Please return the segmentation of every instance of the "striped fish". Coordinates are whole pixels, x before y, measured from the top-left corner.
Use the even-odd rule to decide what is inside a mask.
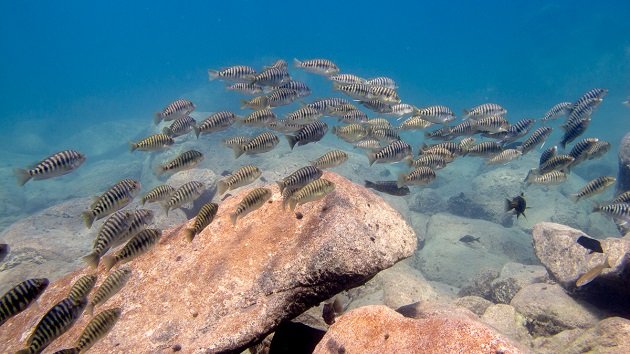
[[[268,105],[272,108],[286,105],[290,104],[296,100],[300,97],[299,92],[295,90],[286,88],[278,88],[270,93],[267,97],[267,101]]]
[[[323,113],[329,113],[332,108],[340,106],[346,104],[351,104],[348,100],[341,98],[335,97],[330,98],[326,98],[317,100],[311,103],[306,105],[308,107],[313,108]]]
[[[571,156],[563,154],[559,155],[556,155],[550,158],[541,165],[539,166],[538,171],[542,174],[556,170],[568,172],[569,166],[576,160]]]
[[[118,263],[123,264],[145,253],[153,247],[158,241],[162,234],[161,230],[155,229],[146,229],[141,231],[127,242],[122,249],[113,255],[103,257],[103,264],[108,271],[115,265]]]
[[[414,159],[407,159],[410,166],[415,168],[422,167],[428,167],[434,170],[440,169],[444,168],[449,161],[444,156],[433,154],[423,154],[425,155],[420,155],[417,159],[413,160]]]
[[[223,80],[239,82],[249,82],[254,79],[256,75],[256,71],[251,67],[243,65],[236,65],[217,70],[208,69],[208,75],[209,81],[218,79]]]
[[[299,98],[307,97],[311,94],[311,90],[304,82],[293,80],[289,80],[284,82],[278,86],[278,89],[288,89],[296,91]]]
[[[143,139],[136,143],[131,142],[129,143],[130,151],[133,152],[137,150],[142,151],[160,151],[165,149],[174,144],[174,139],[170,136],[162,133],[149,136]]]
[[[79,337],[76,343],[76,348],[82,353],[87,351],[99,340],[107,335],[107,334],[114,326],[122,314],[122,309],[118,308],[113,308],[101,312],[92,318]]]
[[[593,208],[593,212],[599,212],[611,217],[614,219],[622,221],[626,223],[630,223],[630,204],[626,203],[615,203],[617,204],[598,205]]]
[[[265,127],[269,125],[269,124],[277,119],[276,114],[272,110],[268,109],[261,109],[253,112],[248,115],[242,120],[238,121],[239,124],[255,127]]]
[[[288,68],[288,63],[283,59],[278,59],[270,66],[265,66],[262,68],[267,69],[274,68],[287,70]]]
[[[614,198],[610,203],[611,204],[630,203],[630,191],[627,191],[623,193]]]
[[[569,102],[560,102],[552,107],[546,113],[542,119],[543,122],[550,120],[556,119],[561,116],[570,113],[573,103]]]
[[[463,152],[467,151],[467,150],[475,144],[475,139],[472,137],[462,139],[459,143],[460,149]]]
[[[600,88],[595,88],[588,91],[581,96],[573,105],[572,109],[574,109],[582,104],[587,101],[593,100],[594,99],[598,99],[600,100],[604,98],[608,92],[608,89]]]
[[[498,115],[496,116],[485,116],[475,120],[472,123],[475,128],[478,131],[492,133],[506,132],[510,126],[507,120],[502,116]]]
[[[383,146],[378,140],[371,138],[366,138],[358,141],[353,144],[354,148],[358,148],[370,151],[376,150],[376,151],[380,150]]]
[[[468,110],[464,110],[465,118],[472,119],[478,119],[491,116],[502,116],[507,114],[507,110],[501,106],[497,104],[493,103],[485,103],[474,107]]]
[[[87,227],[91,228],[93,222],[121,209],[128,205],[135,197],[142,187],[140,182],[132,179],[123,179],[117,183],[96,199],[94,203],[90,206],[90,210],[82,213],[82,216]]]
[[[462,136],[470,136],[474,134],[478,133],[478,131],[474,120],[469,119],[462,122],[452,127],[444,126],[445,133],[449,134],[445,136],[451,138]]]
[[[287,205],[288,205],[290,198],[301,188],[285,188],[282,192],[282,206],[283,210],[285,210]]]
[[[305,166],[295,171],[288,176],[277,182],[278,185],[281,192],[287,188],[300,188],[312,181],[318,179],[322,176],[323,172],[319,168],[312,166]]]
[[[271,198],[272,194],[271,190],[264,188],[256,188],[248,193],[241,201],[238,205],[234,213],[230,214],[230,218],[234,226],[239,218],[243,218],[243,217],[261,207],[265,202]]]
[[[233,149],[234,147],[247,144],[251,139],[249,137],[243,136],[236,136],[234,137],[228,138],[223,140],[222,143],[226,146]]]
[[[408,174],[400,174],[397,183],[398,189],[404,186],[415,185],[425,185],[433,181],[436,177],[435,171],[429,167],[424,166],[420,166],[415,169]]]
[[[297,124],[304,124],[311,123],[317,120],[322,117],[322,113],[318,110],[312,107],[304,106],[295,111],[291,112],[286,117],[286,121]]]
[[[542,152],[539,161],[539,166],[543,165],[546,162],[551,158],[557,155],[557,146],[552,146]]]
[[[372,86],[365,84],[355,84],[343,85],[335,83],[333,85],[335,89],[355,99],[363,101],[368,101],[374,99],[372,91]]]
[[[224,130],[230,127],[237,120],[237,115],[232,112],[226,111],[223,111],[212,114],[203,121],[193,128],[198,139],[200,134],[204,134],[216,132]]]
[[[557,185],[562,183],[567,180],[567,176],[564,172],[556,170],[543,174],[537,174],[537,169],[533,169],[527,174],[525,181],[526,185],[534,184],[549,185]]]
[[[268,128],[281,133],[293,133],[298,131],[303,128],[303,124],[298,124],[290,122],[286,119],[279,119],[269,123],[267,126]]]
[[[375,163],[381,163],[396,162],[400,161],[406,157],[412,156],[412,149],[410,145],[403,141],[398,140],[392,142],[377,152],[368,152],[368,158],[370,167]]]
[[[49,284],[49,280],[45,278],[35,278],[33,279],[29,279],[18,284],[12,288],[1,297],[0,298],[0,327],[10,318],[16,315],[24,310],[39,298],[39,297],[45,290]]]
[[[333,75],[329,76],[329,79],[334,82],[344,85],[345,84],[365,84],[367,80],[360,77],[356,75],[350,74],[335,74],[337,75]]]
[[[358,110],[354,110],[348,112],[344,114],[339,117],[339,121],[345,123],[351,124],[356,123],[363,123],[367,122],[368,118],[367,114],[365,112]]]
[[[204,183],[197,181],[190,181],[181,186],[177,189],[175,191],[164,205],[165,212],[167,216],[169,211],[180,207],[188,203],[194,202],[198,197],[202,195],[205,189]]]
[[[167,162],[156,167],[154,171],[155,175],[159,177],[167,172],[173,173],[190,169],[196,166],[204,159],[204,155],[200,152],[195,150],[189,150],[182,153],[173,159]]]
[[[399,103],[391,106],[391,112],[388,112],[388,114],[400,117],[402,117],[406,115],[412,114],[416,109],[415,107],[409,104],[403,103]]]
[[[269,132],[265,132],[250,140],[247,144],[242,145],[234,147],[235,158],[239,157],[244,153],[249,155],[267,152],[272,150],[279,142],[279,139],[276,135]]]
[[[170,121],[190,114],[196,108],[195,104],[188,100],[184,99],[179,99],[174,101],[168,105],[160,112],[155,113],[154,122],[156,125],[163,121]]]
[[[369,134],[369,137],[376,139],[382,142],[390,143],[397,140],[402,140],[399,134],[397,128],[389,127],[382,127],[384,128],[372,129]]]
[[[384,114],[388,114],[393,112],[393,110],[391,104],[380,100],[374,99],[371,99],[367,100],[363,100],[360,102],[363,106],[376,113]]]
[[[377,77],[367,80],[366,84],[373,86],[377,86],[386,87],[390,89],[397,89],[398,87],[395,81],[392,79],[388,77]]]
[[[452,128],[448,126],[443,126],[443,127],[436,130],[430,131],[426,131],[424,134],[425,138],[429,139],[438,140],[451,140],[455,138],[453,134]],[[468,126],[472,128],[472,124],[471,126],[469,122]]]
[[[347,153],[341,150],[333,150],[326,153],[320,157],[315,160],[311,161],[311,165],[319,169],[323,169],[332,168],[338,166],[347,161],[349,157]]]
[[[456,156],[455,154],[446,148],[439,146],[435,146],[437,147],[432,147],[426,151],[422,151],[422,155],[419,156],[430,155],[436,155],[444,158],[446,162],[450,162],[454,160]]]
[[[419,117],[430,122],[437,124],[446,124],[454,120],[455,120],[455,115],[451,109],[445,106],[441,105],[434,105],[415,110],[414,115]]]
[[[335,184],[329,180],[323,179],[317,179],[310,182],[300,189],[294,193],[292,195],[289,199],[288,204],[290,210],[293,211],[297,205],[305,204],[306,203],[319,200],[323,198],[335,189]]]
[[[218,204],[210,202],[202,206],[197,215],[193,224],[192,228],[186,228],[184,232],[187,240],[190,242],[192,242],[195,236],[205,229],[213,220],[217,213],[218,209]]]
[[[388,87],[380,86],[371,86],[370,92],[371,98],[385,103],[392,104],[397,104],[401,102],[401,100],[399,96],[395,90]]]
[[[453,142],[447,141],[449,142],[443,142],[431,145],[431,146],[424,144],[421,146],[419,154],[430,154],[432,150],[439,148],[443,148],[449,151],[455,155],[463,155],[472,144],[472,142],[470,146],[467,146],[467,149],[462,148],[461,142],[459,143]]]
[[[522,137],[528,133],[530,129],[534,124],[536,120],[530,119],[522,119],[507,128],[506,135],[500,141],[500,143],[505,144],[516,140]]]
[[[602,193],[616,181],[616,178],[611,176],[602,176],[592,180],[589,182],[575,194],[571,194],[570,198],[573,202],[577,202],[583,198],[589,198],[595,195]]]
[[[84,298],[86,298],[96,283],[97,279],[97,274],[89,274],[83,276],[76,280],[69,291],[68,298],[73,298],[77,300]]]
[[[163,134],[167,135],[173,138],[185,135],[192,131],[196,125],[196,121],[188,115],[178,118],[168,127],[163,127]]]
[[[175,188],[169,185],[159,185],[154,188],[148,192],[142,197],[141,201],[143,206],[147,203],[150,203],[163,201],[171,196],[175,192]]]
[[[501,153],[503,150],[502,146],[498,143],[493,141],[484,141],[479,143],[468,148],[464,155],[464,156],[468,155],[475,156],[485,156],[497,154]]]
[[[600,105],[603,100],[600,98],[589,99],[584,101],[573,107],[567,119],[567,122],[562,126],[565,126],[572,122],[576,122],[582,120],[589,119],[596,108]]]
[[[286,68],[274,67],[265,70],[254,77],[253,83],[258,84],[264,86],[277,86],[281,85],[284,81],[292,80]]]
[[[252,83],[248,82],[247,83],[243,82],[239,82],[241,83],[236,83],[226,87],[226,89],[230,91],[234,91],[245,94],[252,95],[257,95],[262,93],[263,91],[263,87],[257,84]]]
[[[345,126],[333,126],[332,132],[340,138],[347,142],[356,142],[367,137],[368,135],[368,131],[363,125],[359,124],[350,124]]]
[[[548,137],[552,133],[552,128],[544,126],[537,129],[517,148],[524,154],[525,154],[534,149],[538,144],[543,144]]]
[[[338,66],[330,60],[326,59],[313,59],[301,61],[297,59],[294,59],[294,63],[295,67],[304,69],[306,71],[317,74],[328,76],[338,74],[339,70]]]
[[[28,347],[17,352],[18,354],[29,353],[39,353],[45,349],[49,344],[68,330],[80,316],[87,302],[85,298],[78,299],[70,298],[66,298],[54,305],[42,318],[35,327],[32,333],[27,340]]]
[[[498,154],[486,160],[486,164],[492,165],[499,164],[505,164],[521,156],[522,152],[518,150],[514,149],[506,149]]]
[[[608,142],[604,141],[599,141],[593,145],[589,150],[587,154],[587,158],[590,160],[593,159],[598,158],[604,155],[610,150],[611,146],[612,145]]]
[[[319,121],[315,121],[315,122],[307,124],[302,128],[294,135],[286,135],[287,140],[292,151],[295,145],[301,146],[306,144],[320,141],[328,131],[328,126],[326,123]]]
[[[227,191],[239,188],[252,183],[262,175],[262,171],[257,167],[253,165],[247,165],[241,167],[229,175],[217,182],[217,193],[219,196],[223,195]]]
[[[573,166],[588,158],[588,153],[593,146],[600,140],[596,138],[586,138],[577,142],[573,147],[569,153],[575,160],[572,165]]]
[[[567,144],[571,142],[584,133],[588,127],[591,121],[590,119],[583,119],[585,120],[580,120],[566,123],[568,124],[564,127],[565,131],[561,139],[560,144],[564,150]]]
[[[244,109],[249,108],[255,110],[265,109],[270,108],[269,99],[267,96],[258,96],[248,100],[241,100],[242,106],[241,104],[241,109]]]
[[[31,179],[38,180],[46,179],[63,175],[68,174],[82,165],[86,158],[82,153],[74,150],[65,150],[54,154],[35,164],[33,168],[27,169],[15,169],[14,172],[17,179],[18,185],[22,186]]]
[[[125,285],[132,275],[131,269],[127,267],[123,267],[114,271],[106,278],[95,292],[93,297],[89,304],[87,305],[86,310],[91,316],[95,307],[105,302],[119,291]]]
[[[133,211],[133,217],[130,224],[126,234],[123,234],[121,238],[116,239],[112,240],[112,247],[116,247],[121,244],[128,241],[129,239],[133,237],[153,222],[154,218],[154,213],[152,210],[144,209],[137,209]]]

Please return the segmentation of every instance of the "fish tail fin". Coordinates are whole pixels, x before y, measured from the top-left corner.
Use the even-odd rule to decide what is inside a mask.
[[[138,147],[136,143],[130,142],[128,143],[130,151],[130,152],[134,152],[137,148]]]
[[[172,135],[173,133],[171,129],[169,128],[171,127],[164,127],[162,131],[163,133],[164,134],[172,137],[174,135]]]
[[[280,192],[282,193],[285,187],[284,183],[281,181],[276,181],[276,182],[278,185]]]
[[[220,196],[224,194],[228,189],[228,185],[225,181],[221,180],[217,182],[217,194]]]
[[[300,67],[302,66],[302,61],[301,61],[296,58],[293,59],[294,66],[299,68]]]
[[[291,212],[293,212],[294,211],[297,204],[297,200],[293,198],[290,198],[288,202],[288,205]]]
[[[184,230],[184,234],[186,238],[189,242],[192,242],[195,236],[195,232],[194,229],[188,228]]]
[[[32,350],[30,346],[24,349],[18,350],[20,351],[15,352],[15,354],[31,354],[35,352],[35,351]]]
[[[156,112],[154,115],[154,124],[157,125],[161,122],[163,118],[163,114],[160,112]]]
[[[367,188],[372,188],[374,185],[374,183],[368,180],[364,180],[364,186]]]
[[[199,126],[198,128],[195,124],[193,127],[193,129],[195,134],[197,139],[198,139],[200,134],[200,131]]]
[[[505,201],[504,207],[505,211],[506,212],[510,211],[512,208],[512,204],[511,200],[506,198]]]
[[[24,169],[16,168],[15,170],[14,168],[14,173],[17,179],[18,186],[22,186],[29,181],[32,177],[26,169]]]
[[[110,255],[108,256],[104,256],[103,259],[103,263],[107,271],[111,270],[115,264],[116,263],[116,259],[114,256]]]
[[[297,137],[295,136],[290,135],[286,135],[287,140],[290,146],[290,147],[292,151],[294,147],[298,141]]]
[[[376,160],[376,152],[370,151],[372,152],[368,152],[367,154],[369,162],[369,165],[372,166]]]
[[[404,173],[400,173],[397,180],[397,187],[400,188],[401,188],[406,185],[405,184],[406,175]]]
[[[93,315],[94,311],[94,307],[95,307],[93,303],[88,303],[86,306],[85,311],[91,316]]]
[[[164,202],[166,203],[162,203],[162,206],[165,212],[165,213],[167,217],[170,209],[170,205],[169,207],[168,202]]]
[[[236,213],[232,213],[231,215],[230,213],[230,218],[233,225],[237,225],[236,224],[238,218],[238,215]]]
[[[83,257],[82,256],[82,260],[89,266],[93,268],[97,268],[100,260],[100,256],[95,252],[93,252]]]
[[[82,213],[82,217],[86,226],[89,228],[91,228],[94,221],[95,217],[92,212],[88,211],[86,211]]]
[[[234,145],[236,146],[232,146],[234,152],[234,156],[236,160],[237,159],[244,153],[244,150],[242,146],[240,145]]]
[[[219,76],[219,72],[216,70],[208,69],[208,77],[209,81],[212,81],[218,78]]]
[[[580,198],[579,194],[571,194],[569,197],[569,198],[572,202],[577,203],[580,199]]]
[[[156,176],[156,177],[160,177],[165,171],[164,167],[161,165],[157,165],[159,166],[154,167],[153,171]]]

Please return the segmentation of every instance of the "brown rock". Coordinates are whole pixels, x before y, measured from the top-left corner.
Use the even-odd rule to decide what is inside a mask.
[[[262,339],[282,321],[290,319],[342,290],[361,284],[378,272],[411,255],[416,247],[416,237],[413,231],[383,199],[335,174],[325,172],[325,177],[337,184],[336,190],[322,200],[297,207],[305,216],[298,221],[292,213],[282,210],[278,188],[272,185],[273,196],[270,201],[232,226],[229,215],[249,189],[243,189],[221,203],[215,221],[189,244],[181,233],[181,228],[165,231],[159,244],[146,254],[128,264],[133,270],[132,277],[123,289],[96,311],[117,306],[123,307],[123,314],[111,332],[90,350],[95,353],[161,352],[179,344],[182,352],[192,353],[232,351],[242,349]],[[0,334],[0,351],[12,351],[22,348],[27,335],[46,309],[67,294],[71,281],[80,274],[75,272],[50,285],[41,298],[39,308],[32,307],[5,323]],[[52,350],[70,347],[90,319],[84,314],[69,331],[48,347]],[[99,267],[99,284],[105,277],[105,270]]]
[[[314,353],[318,354],[327,353],[482,353],[522,353],[528,351],[519,348],[508,339],[484,324],[468,317],[456,314],[450,315],[431,315],[421,319],[407,318],[396,312],[384,306],[366,306],[351,311],[338,318],[315,349]]]

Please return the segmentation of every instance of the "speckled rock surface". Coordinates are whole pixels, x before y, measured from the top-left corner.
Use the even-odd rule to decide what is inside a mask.
[[[487,308],[494,304],[493,303],[481,297],[475,296],[465,296],[456,299],[453,303],[454,305],[466,308],[467,309],[479,316],[483,315]]]
[[[501,333],[521,343],[529,343],[531,337],[527,328],[526,329],[527,320],[522,314],[518,313],[514,307],[504,304],[496,304],[487,308],[485,312],[481,317],[482,321],[496,329]]]
[[[109,334],[90,350],[95,353],[159,352],[178,344],[187,353],[221,352],[243,349],[270,333],[281,321],[290,319],[342,290],[361,284],[378,272],[411,255],[416,247],[416,237],[412,229],[379,197],[335,174],[325,173],[324,177],[337,183],[336,190],[323,199],[297,208],[305,217],[298,220],[293,213],[282,210],[277,186],[270,186],[274,193],[271,201],[239,221],[234,227],[228,216],[248,190],[241,190],[221,203],[215,221],[189,244],[179,228],[165,231],[159,243],[148,253],[129,263],[134,273],[126,286],[100,309],[122,306],[123,310],[120,320]],[[72,280],[87,270],[69,275],[50,285],[40,299],[40,308],[31,307],[4,324],[0,336],[0,352],[21,349],[28,333],[46,309],[66,295]],[[84,315],[70,330],[51,345],[49,350],[56,350],[70,346],[88,322],[88,316]],[[101,282],[106,275],[102,267],[98,271]]]
[[[496,303],[509,304],[511,300],[524,286],[535,283],[544,283],[549,281],[549,275],[544,267],[536,265],[525,265],[513,262],[509,262],[504,265],[498,278],[492,281],[491,286],[491,300]]]
[[[436,353],[518,353],[529,352],[525,349],[520,349],[510,340],[484,324],[468,317],[457,314],[436,316],[430,315],[424,318],[408,318],[384,306],[366,306],[351,311],[338,318],[315,349],[314,353]]]
[[[571,342],[565,349],[565,353],[569,354],[588,353],[605,353],[609,354],[618,353],[630,353],[630,320],[618,317],[610,317],[599,322],[596,326],[585,331]]]

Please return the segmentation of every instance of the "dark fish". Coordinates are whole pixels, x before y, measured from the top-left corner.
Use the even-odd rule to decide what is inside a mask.
[[[519,194],[521,195],[516,196],[510,200],[511,199],[506,199],[505,204],[505,211],[508,212],[512,210],[517,214],[517,220],[521,214],[525,217],[526,217],[524,213],[525,209],[527,208],[523,193]]]
[[[577,239],[577,243],[581,245],[583,247],[589,250],[589,254],[595,252],[599,253],[603,253],[603,249],[602,249],[600,241],[597,240],[586,236],[581,236]]]
[[[395,196],[404,196],[409,194],[411,192],[407,186],[398,187],[397,181],[379,181],[373,182],[365,179],[365,187],[373,189],[378,191],[384,193]]]
[[[8,254],[10,250],[10,248],[8,244],[0,244],[0,262],[1,262],[5,259]]]
[[[460,242],[469,243],[476,242],[480,242],[480,237],[476,237],[467,234],[467,235],[462,236],[459,240]]]
[[[8,319],[23,311],[41,295],[47,287],[49,283],[48,279],[44,278],[38,279],[29,279],[17,285],[11,289],[0,298],[0,326]]]

